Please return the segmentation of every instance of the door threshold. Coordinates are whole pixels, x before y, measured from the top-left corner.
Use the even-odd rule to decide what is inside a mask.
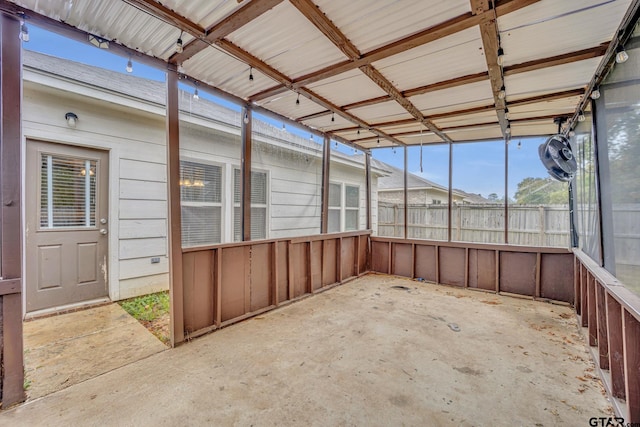
[[[41,318],[59,315],[82,310],[111,303],[111,300],[107,297],[76,303],[44,309],[31,312],[25,314],[24,321],[28,321]]]

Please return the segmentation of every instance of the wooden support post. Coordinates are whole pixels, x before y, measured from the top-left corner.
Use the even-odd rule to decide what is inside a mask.
[[[372,200],[371,193],[372,189],[371,174],[371,153],[366,151],[365,156],[365,171],[366,193],[366,229],[371,231],[372,227]]]
[[[21,140],[21,111],[22,87],[21,76],[22,68],[20,39],[20,22],[14,17],[0,14],[0,160],[0,196],[2,204],[0,206],[0,273],[7,288],[0,297],[0,389],[3,409],[23,401],[25,397],[24,392],[23,338],[22,327],[22,235],[21,212],[22,208],[21,191]]]
[[[250,108],[246,106],[242,108],[241,141],[242,139],[241,162],[241,207],[242,223],[241,227],[242,233],[242,241],[251,241],[251,180],[252,130],[252,112]]]
[[[408,173],[409,175],[408,168],[408,149],[405,145],[404,150],[404,181],[403,186],[404,192],[403,190],[404,210],[404,227],[403,236],[406,240],[409,238],[408,233]]]
[[[178,93],[178,76],[176,68],[170,65],[167,74],[166,133],[167,141],[167,179],[168,191],[169,251],[170,300],[171,310],[171,341],[172,347],[184,341],[184,305],[181,235],[180,175],[180,155]]]
[[[330,140],[328,135],[324,135],[323,151],[322,174],[321,199],[321,233],[325,235],[328,231],[328,215],[329,211],[328,207],[329,201],[330,173],[331,154],[330,153]]]
[[[452,179],[453,157],[453,146],[452,142],[449,142],[448,173],[448,209],[447,213],[448,217],[447,222],[447,241],[450,242],[452,241],[452,211],[453,207],[452,186]]]

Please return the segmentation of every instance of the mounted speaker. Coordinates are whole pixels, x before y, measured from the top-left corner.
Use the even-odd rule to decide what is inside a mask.
[[[539,156],[551,177],[559,181],[568,182],[573,179],[577,170],[577,163],[572,152],[571,146],[568,139],[563,134],[557,134],[550,137],[542,144],[538,147]]]

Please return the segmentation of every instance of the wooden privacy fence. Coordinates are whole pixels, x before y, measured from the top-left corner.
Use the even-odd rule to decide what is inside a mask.
[[[569,222],[569,208],[565,205],[556,205],[538,206],[509,204],[509,243],[518,245],[568,247],[570,243]],[[465,204],[467,205],[452,205],[452,241],[469,241],[487,243],[504,243],[504,204]],[[448,222],[448,205],[428,204],[408,204],[408,238],[435,240],[447,240]],[[404,206],[392,203],[378,202],[378,235],[386,237],[402,237],[404,225]]]
[[[587,339],[595,361],[600,370],[607,390],[618,414],[624,417],[627,423],[640,423],[640,297],[632,292],[607,271],[598,265],[582,251],[575,249],[574,278],[575,309],[582,327],[587,327]]]
[[[413,278],[420,278],[431,282],[481,290],[530,296],[536,298],[573,303],[573,255],[569,249],[559,248],[533,247],[413,240],[377,237],[371,237],[371,271]]]
[[[325,290],[367,271],[369,230],[345,233],[327,234],[295,238],[241,242],[200,248],[183,249],[183,309],[185,339],[190,338],[270,310],[305,296]]]

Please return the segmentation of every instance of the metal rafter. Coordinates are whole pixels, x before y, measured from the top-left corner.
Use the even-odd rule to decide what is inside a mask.
[[[181,64],[209,46],[213,44],[270,10],[284,0],[261,0],[247,2],[237,10],[230,14],[199,34],[187,31],[196,38],[185,45],[182,53],[172,55],[168,61],[172,63]],[[151,0],[124,0],[130,1],[149,3],[157,3]]]
[[[293,85],[294,89],[325,79],[329,78],[414,48],[459,32],[480,24],[485,14],[478,14],[466,13],[404,38],[381,47],[362,55],[356,60],[349,60],[329,66],[294,80]],[[497,0],[496,13],[500,16],[517,10],[538,2],[539,0]],[[287,88],[280,85],[250,96],[250,101],[258,101],[284,92]]]

